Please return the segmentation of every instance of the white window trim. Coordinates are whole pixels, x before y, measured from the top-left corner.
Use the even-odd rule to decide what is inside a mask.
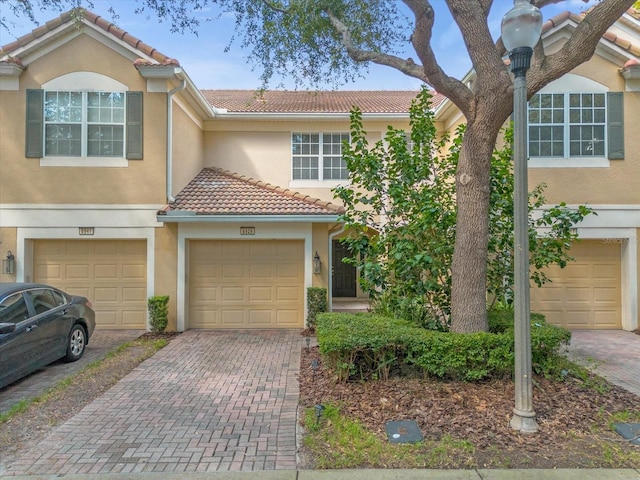
[[[333,188],[349,182],[349,179],[324,179],[324,166],[323,139],[325,134],[346,134],[350,136],[350,132],[342,131],[306,131],[298,130],[296,131],[291,131],[289,136],[290,140],[291,155],[290,160],[290,178],[289,187],[296,188]],[[293,159],[294,155],[292,149],[294,133],[307,134],[318,134],[319,138],[318,169],[318,179],[293,179]],[[330,157],[334,155],[326,155]]]
[[[77,91],[81,92],[94,91],[100,91],[121,92],[126,94],[129,90],[128,86],[110,77],[93,72],[80,71],[66,74],[55,78],[43,84],[41,88],[45,91]],[[128,167],[128,161],[125,155],[121,157],[81,157],[43,156],[40,160],[40,167],[75,167],[84,168],[106,167],[119,168]],[[125,119],[125,133],[126,131],[126,117]]]
[[[567,74],[560,78],[550,83],[538,92],[539,94],[558,93],[565,94],[565,115],[568,115],[567,108],[568,99],[566,94],[573,93],[609,93],[609,88],[591,79],[574,74]],[[605,156],[603,157],[529,157],[528,168],[610,168],[610,160]],[[568,146],[565,146],[565,152],[568,152]],[[564,141],[568,143],[568,136]],[[529,144],[527,139],[527,150]]]

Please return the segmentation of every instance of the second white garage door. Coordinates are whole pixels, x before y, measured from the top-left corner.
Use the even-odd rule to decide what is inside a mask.
[[[189,246],[189,328],[302,328],[304,324],[304,242],[293,240],[249,240],[245,241],[207,240],[191,240]]]
[[[621,329],[621,251],[620,244],[614,241],[598,240],[582,240],[572,246],[570,254],[576,259],[563,269],[554,266],[548,270],[548,275],[553,281],[540,288],[532,284],[531,291],[531,311],[544,313],[548,322],[571,329]]]

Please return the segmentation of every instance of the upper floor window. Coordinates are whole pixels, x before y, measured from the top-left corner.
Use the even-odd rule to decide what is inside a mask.
[[[346,164],[342,157],[342,144],[349,141],[349,134],[341,132],[335,133],[320,132],[316,133],[307,133],[293,132],[292,137],[292,180],[341,180],[349,178]]]
[[[143,158],[143,92],[50,90],[32,90],[27,90],[25,156],[29,158],[39,158],[49,166],[114,166],[114,162],[123,162],[125,166],[127,160],[139,160]]]
[[[44,102],[44,156],[84,157],[123,157],[125,141],[125,94],[121,92],[84,92],[62,91],[46,91]]]
[[[544,93],[534,95],[529,102],[529,157],[605,157],[607,141],[606,137],[607,119],[607,97],[605,93]]]

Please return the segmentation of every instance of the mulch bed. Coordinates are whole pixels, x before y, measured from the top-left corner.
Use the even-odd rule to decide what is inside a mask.
[[[386,382],[380,381],[337,383],[334,376],[322,363],[317,347],[303,348],[300,377],[301,404],[306,407],[329,403],[339,405],[344,414],[361,422],[371,431],[386,440],[385,422],[393,420],[416,420],[426,441],[437,441],[447,435],[454,439],[465,439],[475,446],[475,467],[504,466],[505,462],[512,468],[639,467],[640,464],[631,465],[623,464],[611,465],[612,459],[603,454],[606,448],[615,447],[627,452],[640,452],[640,447],[631,445],[612,431],[608,424],[612,413],[628,410],[640,414],[640,397],[613,385],[605,393],[599,393],[576,378],[570,377],[560,383],[538,377],[534,378],[533,405],[539,427],[537,434],[524,435],[511,429],[509,424],[514,406],[514,384],[510,379],[471,383],[420,378],[393,378]],[[315,372],[311,366],[315,359],[320,367]],[[451,467],[469,466],[465,464]]]

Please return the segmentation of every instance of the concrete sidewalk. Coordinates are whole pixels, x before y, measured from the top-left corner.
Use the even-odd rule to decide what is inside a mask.
[[[15,480],[74,480],[238,480],[385,480],[526,480],[640,480],[640,471],[632,469],[565,469],[545,470],[535,469],[493,470],[489,469],[467,470],[402,469],[396,470],[388,469],[382,470],[362,469],[364,470],[283,470],[252,472],[185,473],[177,474],[151,473],[96,475],[54,475],[9,477]]]

